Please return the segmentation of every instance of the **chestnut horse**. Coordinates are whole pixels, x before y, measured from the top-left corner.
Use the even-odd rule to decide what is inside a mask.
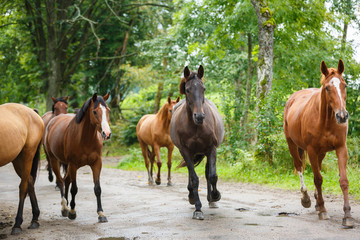
[[[186,94],[186,99],[179,102],[174,108],[170,128],[170,135],[173,142],[179,149],[185,163],[181,164],[187,166],[189,174],[188,188],[189,192],[188,196],[190,204],[195,204],[196,209],[193,215],[193,219],[198,219],[203,220],[204,216],[201,210],[202,205],[199,198],[198,192],[199,180],[195,172],[195,168],[202,160],[206,155],[207,159],[205,173],[207,184],[207,198],[210,207],[216,207],[215,202],[220,200],[221,195],[216,186],[218,178],[216,171],[216,150],[223,140],[224,134],[224,127],[222,119],[214,103],[204,97],[205,87],[202,81],[204,70],[201,64],[197,73],[189,71],[187,66],[184,70],[184,77],[179,85],[180,94]]]
[[[51,97],[53,102],[52,111],[46,112],[42,117],[42,118],[44,122],[45,130],[50,120],[54,117],[60,114],[67,114],[68,112],[68,104],[67,99],[68,101],[68,96],[66,97],[61,97],[57,98]],[[48,163],[47,167],[48,173],[48,178],[51,183],[53,180],[53,176],[52,172],[51,165],[47,156],[46,157]],[[64,167],[63,168],[65,174],[67,170],[67,165],[65,164],[60,164]],[[44,134],[45,136],[45,131]]]
[[[170,122],[172,114],[172,110],[174,105],[180,101],[178,97],[176,101],[172,100],[168,96],[168,100],[159,111],[157,114],[148,114],[143,116],[139,121],[136,128],[137,137],[139,141],[142,152],[147,170],[148,174],[148,181],[151,186],[154,183],[153,178],[153,165],[155,161],[155,157],[156,155],[158,170],[157,177],[155,181],[157,185],[161,184],[161,180],[160,171],[162,164],[160,157],[160,148],[165,146],[168,150],[168,160],[167,164],[168,168],[168,181],[167,185],[170,186],[172,185],[171,178],[171,159],[174,146],[170,138]],[[150,151],[148,147],[150,145],[153,151]],[[151,166],[149,171],[149,157]]]
[[[321,167],[322,161],[328,151],[335,150],[337,154],[340,177],[340,186],[342,190],[344,198],[344,205],[343,209],[345,213],[342,224],[346,227],[353,228],[354,221],[351,216],[348,194],[348,190],[349,184],[346,173],[347,157],[347,149],[346,140],[348,128],[348,113],[346,110],[346,83],[342,76],[344,69],[344,64],[342,60],[339,60],[337,69],[327,67],[324,61],[321,62],[321,70],[322,74],[321,83],[322,85],[320,89],[305,89],[294,93],[288,100],[285,106],[284,115],[284,131],[290,152],[293,158],[294,164],[300,178],[302,197],[301,202],[304,207],[309,208],[311,203],[303,178],[303,170],[302,166],[304,159],[304,150],[308,153],[314,176],[314,183],[316,187],[315,194],[316,204],[315,208],[319,213],[319,219],[330,219],[324,205],[324,200],[322,194],[322,185],[323,179],[321,175]]]
[[[77,114],[61,114],[53,118],[49,123],[46,130],[44,142],[44,149],[48,156],[56,178],[56,182],[60,189],[62,210],[62,215],[71,219],[76,219],[75,202],[75,197],[77,193],[76,173],[78,168],[87,165],[91,167],[93,174],[94,190],[97,200],[97,210],[99,222],[108,222],[103,212],[101,200],[100,174],[102,166],[102,161],[101,156],[103,144],[102,138],[105,140],[110,138],[111,132],[109,125],[109,112],[110,110],[105,101],[109,98],[109,93],[103,97],[99,96],[95,93],[91,98],[86,101]],[[61,178],[59,167],[59,161],[68,164],[68,168],[65,179]],[[70,213],[67,207],[68,201],[68,193],[70,182],[72,199],[70,204],[71,208]],[[64,191],[64,182],[65,180],[65,194]]]
[[[20,104],[12,103],[9,103],[0,105],[0,126],[1,130],[0,139],[0,167],[12,162],[17,175],[22,179],[19,188],[19,204],[14,226],[13,226],[11,234],[14,235],[21,232],[21,225],[23,221],[23,208],[26,195],[29,194],[32,207],[33,218],[29,227],[31,229],[39,228],[38,218],[40,213],[35,193],[34,186],[36,178],[38,166],[40,159],[40,147],[44,129],[44,125],[40,116],[33,110]]]

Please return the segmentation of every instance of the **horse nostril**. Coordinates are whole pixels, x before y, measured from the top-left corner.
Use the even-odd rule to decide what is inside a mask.
[[[345,119],[348,119],[349,115],[347,111],[345,113]]]
[[[109,140],[111,137],[111,132],[108,137]]]

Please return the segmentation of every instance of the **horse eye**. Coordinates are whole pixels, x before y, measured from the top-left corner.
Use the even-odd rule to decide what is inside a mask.
[[[327,86],[324,88],[328,91],[330,91],[330,88]]]
[[[189,89],[186,89],[186,92],[189,93],[190,93]]]
[[[94,109],[93,114],[96,115],[97,115],[97,113]]]
[[[170,114],[172,111],[173,110],[169,110]]]

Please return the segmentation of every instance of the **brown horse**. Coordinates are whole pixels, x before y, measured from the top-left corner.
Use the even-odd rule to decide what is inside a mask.
[[[68,96],[66,97],[61,97],[57,98],[51,97],[53,102],[52,111],[46,112],[42,117],[42,118],[44,122],[45,130],[50,120],[54,117],[60,114],[67,114],[68,112],[68,104],[67,99],[68,101]],[[53,180],[53,176],[52,172],[51,165],[47,156],[46,157],[48,163],[47,167],[48,173],[48,178],[51,183]],[[64,172],[65,174],[67,170],[67,166],[66,164],[62,164]],[[45,132],[44,130],[44,134],[45,136]]]
[[[19,197],[20,197],[17,214],[15,219],[15,223],[12,229],[11,235],[17,234],[21,232],[21,225],[23,221],[23,208],[26,195],[29,194],[32,207],[33,218],[29,227],[31,229],[39,228],[38,218],[40,213],[34,189],[34,185],[36,178],[38,165],[40,158],[40,153],[39,153],[44,127],[41,117],[33,110],[20,104],[12,103],[0,105],[0,126],[1,130],[0,139],[0,167],[12,162],[17,175],[22,179],[19,188]]]
[[[172,114],[172,110],[174,105],[180,101],[178,97],[176,101],[172,100],[168,96],[168,100],[159,111],[157,114],[148,114],[143,116],[139,121],[136,128],[137,137],[139,141],[147,170],[148,172],[148,180],[150,185],[154,184],[153,183],[153,165],[155,161],[155,157],[156,155],[158,170],[157,177],[155,181],[157,185],[161,184],[161,180],[160,171],[162,164],[160,157],[160,148],[165,146],[168,150],[168,160],[167,164],[168,168],[168,181],[167,185],[170,186],[172,185],[171,178],[171,159],[174,146],[170,138],[170,122]],[[152,151],[147,148],[150,144]],[[151,166],[149,171],[149,157]]]
[[[67,216],[71,219],[76,219],[75,202],[75,197],[77,193],[76,173],[78,168],[87,165],[91,167],[93,174],[94,190],[97,200],[97,210],[99,222],[108,222],[103,212],[101,200],[100,174],[102,166],[102,161],[101,156],[103,144],[102,138],[105,140],[110,138],[111,132],[109,125],[109,108],[105,101],[109,98],[109,93],[103,97],[99,96],[95,93],[90,99],[86,101],[77,114],[61,114],[53,118],[49,123],[45,133],[44,148],[50,160],[50,162],[56,176],[56,182],[60,189],[62,210],[62,215]],[[61,177],[59,167],[59,161],[68,164],[68,170],[65,179]],[[70,204],[71,208],[70,213],[67,207],[68,201],[68,191],[71,182],[71,189],[72,199]],[[65,180],[65,194],[64,191],[64,181]]]
[[[205,87],[202,81],[204,70],[201,64],[197,73],[189,71],[187,66],[184,70],[184,77],[179,85],[180,94],[186,94],[186,99],[179,102],[174,108],[170,128],[170,135],[175,146],[179,148],[180,152],[183,157],[189,172],[189,180],[188,184],[189,196],[188,194],[190,204],[195,204],[196,209],[193,215],[193,219],[198,219],[203,220],[204,216],[201,210],[201,204],[198,193],[199,180],[195,172],[195,168],[202,160],[206,155],[207,159],[205,172],[207,183],[207,197],[210,207],[216,207],[215,202],[220,200],[221,195],[216,186],[218,177],[216,171],[216,150],[223,140],[224,134],[224,127],[222,119],[214,103],[204,97]]]
[[[349,184],[346,173],[347,157],[347,149],[346,140],[348,128],[348,113],[346,110],[346,83],[342,76],[344,69],[344,64],[342,60],[339,60],[337,69],[327,67],[323,60],[321,64],[321,70],[322,74],[321,83],[322,85],[320,89],[305,89],[294,93],[288,100],[285,106],[284,117],[284,130],[290,153],[293,158],[294,164],[300,178],[302,197],[301,201],[303,206],[307,208],[311,206],[311,202],[303,178],[303,171],[302,164],[304,160],[304,150],[308,153],[314,176],[316,206],[315,207],[319,214],[319,219],[330,219],[324,206],[324,200],[322,194],[322,185],[323,179],[320,172],[322,161],[328,151],[335,150],[338,160],[340,178],[339,182],[344,196],[344,206],[343,208],[345,213],[342,224],[346,227],[353,227],[354,222],[351,216],[348,195],[348,190]]]

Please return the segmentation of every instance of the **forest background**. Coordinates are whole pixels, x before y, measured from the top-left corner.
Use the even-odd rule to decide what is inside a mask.
[[[350,195],[360,198],[360,184],[358,180],[360,157],[359,141],[360,137],[359,111],[360,59],[356,58],[354,41],[349,40],[348,33],[350,28],[360,31],[360,0],[198,0],[194,1],[180,0],[121,0],[5,0],[0,2],[0,103],[17,102],[39,110],[41,115],[50,110],[52,105],[51,97],[69,96],[69,113],[80,107],[95,91],[102,95],[110,92],[112,140],[105,142],[104,155],[122,156],[118,168],[145,170],[142,156],[137,141],[135,129],[137,122],[144,114],[156,113],[169,96],[173,99],[179,96],[178,86],[185,66],[195,71],[201,63],[205,70],[206,97],[216,104],[223,117],[225,125],[225,139],[218,151],[218,174],[220,178],[263,184],[290,189],[299,189],[299,184],[282,130],[284,105],[288,97],[297,90],[320,86],[320,64],[323,59],[329,67],[336,67],[340,58],[345,62],[345,79],[348,85],[347,109],[350,113],[348,139],[348,175],[350,183]],[[334,153],[329,153],[323,162],[324,192],[340,194],[341,190],[338,183],[337,159]],[[312,171],[309,164],[305,170],[306,182],[313,189]],[[173,157],[175,164],[182,159],[176,150]],[[197,169],[200,176],[205,173],[201,164]],[[166,151],[162,149],[162,161],[166,162]],[[182,169],[175,171],[186,172]]]

